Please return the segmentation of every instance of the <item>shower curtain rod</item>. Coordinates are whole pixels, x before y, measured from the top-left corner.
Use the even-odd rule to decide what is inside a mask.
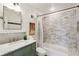
[[[44,14],[36,16],[38,17],[51,14],[54,13],[60,12],[66,10],[72,9],[78,7],[79,7],[79,5],[75,6],[68,8],[57,11],[56,11],[49,13]]]

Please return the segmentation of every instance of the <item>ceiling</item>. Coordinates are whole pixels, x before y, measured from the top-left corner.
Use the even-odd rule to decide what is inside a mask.
[[[31,7],[41,11],[44,12],[55,11],[60,10],[66,8],[68,8],[74,6],[79,5],[78,3],[27,3],[24,5],[28,5],[31,6]],[[52,11],[51,9],[52,7]]]

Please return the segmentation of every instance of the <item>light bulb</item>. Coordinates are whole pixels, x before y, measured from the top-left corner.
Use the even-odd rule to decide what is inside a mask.
[[[21,10],[19,6],[17,4],[14,9],[15,11],[20,12]]]
[[[48,10],[50,11],[54,11],[55,9],[56,8],[52,7]]]

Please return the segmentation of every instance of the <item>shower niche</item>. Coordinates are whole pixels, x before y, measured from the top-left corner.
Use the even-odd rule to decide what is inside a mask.
[[[29,25],[29,34],[31,35],[35,35],[35,23],[30,22]]]
[[[29,35],[34,36],[35,34],[35,16],[33,14],[29,17],[31,17],[31,20],[29,24]]]

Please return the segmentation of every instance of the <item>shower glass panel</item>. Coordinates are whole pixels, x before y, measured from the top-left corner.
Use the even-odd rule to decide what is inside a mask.
[[[78,40],[77,42],[77,23],[78,19],[76,17],[77,11],[75,10],[79,10],[79,8],[74,8],[72,9],[71,9],[59,12],[47,15],[43,17],[42,16],[43,28],[43,43],[47,43],[48,44],[62,46],[68,48],[68,49],[70,52],[69,53],[70,55],[74,55],[75,52],[77,52],[77,46],[78,48],[77,44]]]

